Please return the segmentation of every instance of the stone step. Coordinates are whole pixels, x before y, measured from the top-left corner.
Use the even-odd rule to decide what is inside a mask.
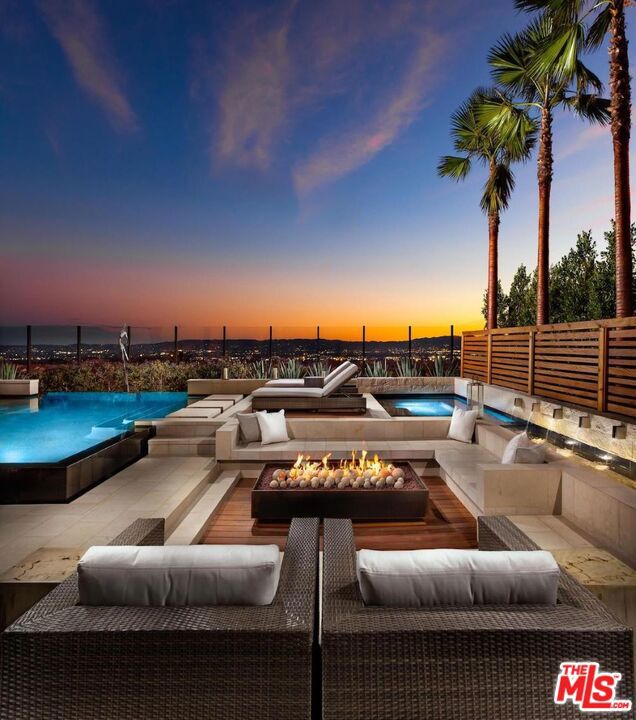
[[[156,433],[156,437],[171,438],[194,437],[203,437],[214,438],[217,429],[223,425],[224,421],[201,419],[181,418],[183,419],[173,419],[157,420],[152,423]]]
[[[209,522],[218,510],[225,496],[235,485],[241,477],[240,471],[235,470],[231,471],[224,471],[205,489],[198,499],[192,506],[187,514],[166,540],[166,545],[185,545],[198,543]]]
[[[210,436],[202,437],[156,437],[148,441],[148,455],[152,457],[167,456],[192,456],[215,457],[216,445],[215,440]]]

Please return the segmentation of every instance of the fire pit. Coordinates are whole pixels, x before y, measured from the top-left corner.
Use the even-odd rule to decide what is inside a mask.
[[[300,455],[292,467],[276,464],[266,464],[253,488],[251,496],[252,517],[259,520],[287,520],[293,517],[328,517],[373,520],[415,519],[425,516],[428,499],[428,489],[409,462],[401,461],[387,463],[375,456],[371,461],[364,450],[359,456],[354,451],[351,460],[331,461],[331,454],[326,455],[320,462],[312,461],[309,456]]]

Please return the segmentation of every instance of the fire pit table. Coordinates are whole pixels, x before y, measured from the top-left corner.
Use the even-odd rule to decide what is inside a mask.
[[[286,474],[282,484],[277,478],[287,471],[279,464],[266,464],[252,489],[251,498],[251,517],[261,521],[289,520],[294,517],[349,518],[357,520],[378,520],[419,519],[425,516],[428,502],[428,488],[409,463],[398,461],[386,466],[392,476],[382,476],[382,483],[372,483],[373,475],[369,476],[350,474],[347,479],[325,484],[325,478],[312,478],[313,482],[302,475],[303,483],[295,477],[292,482]],[[331,473],[342,469],[324,467]]]

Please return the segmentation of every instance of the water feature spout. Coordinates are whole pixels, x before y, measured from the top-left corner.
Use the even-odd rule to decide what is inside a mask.
[[[126,390],[129,394],[130,390],[129,386],[128,369],[128,364],[129,358],[127,350],[128,340],[128,335],[126,325],[124,325],[120,333],[119,338],[119,343],[121,354],[125,378]]]

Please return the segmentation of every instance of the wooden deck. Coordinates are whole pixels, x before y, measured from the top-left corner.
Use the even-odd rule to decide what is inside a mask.
[[[439,477],[426,477],[425,481],[429,488],[429,510],[426,517],[417,522],[404,521],[392,522],[355,522],[354,528],[357,547],[382,550],[433,548],[473,548],[477,547],[476,534],[476,521]],[[283,550],[289,524],[259,524],[250,517],[250,493],[254,479],[243,479],[231,492],[207,528],[200,542],[204,544],[277,544]]]

